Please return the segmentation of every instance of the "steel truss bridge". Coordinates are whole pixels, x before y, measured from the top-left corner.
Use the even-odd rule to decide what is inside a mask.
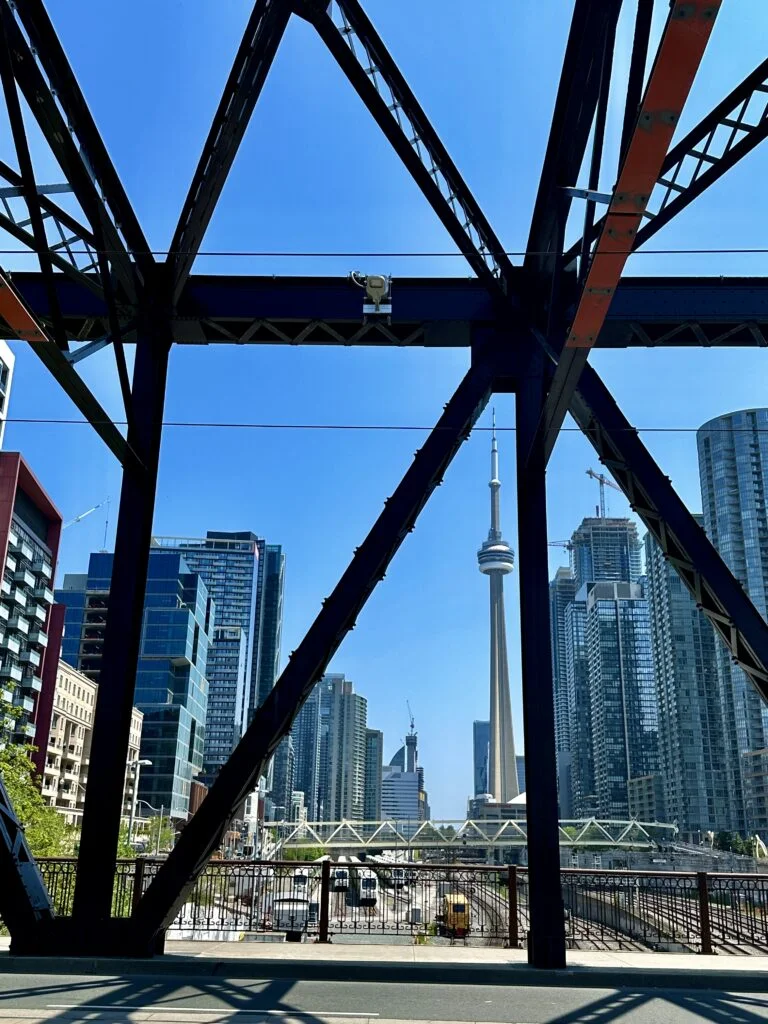
[[[8,335],[28,344],[124,468],[111,591],[71,917],[57,918],[15,816],[0,788],[0,911],[19,955],[149,955],[162,950],[166,931],[296,714],[355,621],[494,392],[515,393],[519,556],[523,694],[528,787],[530,961],[541,968],[565,965],[565,933],[559,880],[558,823],[549,613],[545,471],[565,416],[571,414],[737,663],[762,697],[768,696],[768,626],[691,515],[588,359],[593,347],[765,346],[768,300],[765,279],[623,277],[627,259],[752,152],[768,135],[768,59],[759,64],[683,137],[673,136],[709,40],[716,53],[719,0],[658,0],[667,20],[656,53],[649,52],[653,0],[623,0],[636,14],[628,82],[620,95],[611,70],[621,0],[575,0],[523,261],[515,266],[359,0],[256,0],[188,191],[166,259],[154,257],[42,0],[0,0],[0,76],[10,128],[0,157],[0,228],[37,256],[39,272],[0,277],[0,312]],[[123,787],[154,508],[170,348],[176,343],[464,346],[471,355],[469,369],[345,570],[180,840],[125,920],[111,918]],[[476,279],[395,280],[379,311],[366,309],[364,292],[346,279],[215,277],[193,275],[195,260],[282,38],[297,17],[312,25],[442,224]],[[108,415],[79,372],[80,363],[103,348],[112,352],[120,385],[127,433]],[[36,179],[24,116],[44,141],[64,180],[52,187]],[[625,110],[618,159],[603,147],[609,100]],[[575,209],[584,228],[568,238],[566,226]],[[132,375],[124,351],[136,345]],[[600,194],[601,173],[616,186]],[[68,209],[56,200],[66,190]]]
[[[394,821],[284,822],[265,825],[265,829],[274,829],[280,850],[322,847],[327,852],[377,849],[398,850],[490,848],[524,847],[528,845],[527,823],[523,821],[482,819],[472,820]],[[575,848],[606,848],[655,849],[661,844],[673,842],[678,830],[674,824],[588,819],[560,820],[558,833],[560,846]]]

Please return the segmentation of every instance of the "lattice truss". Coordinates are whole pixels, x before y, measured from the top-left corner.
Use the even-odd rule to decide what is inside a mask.
[[[98,698],[72,919],[56,920],[49,906],[41,911],[38,881],[6,800],[0,855],[16,884],[0,886],[0,913],[11,925],[14,948],[20,952],[155,952],[184,898],[379,580],[494,390],[518,394],[518,493],[523,493],[520,540],[524,695],[531,796],[525,839],[529,849],[532,956],[556,965],[552,936],[563,934],[556,853],[558,833],[546,581],[545,466],[565,416],[571,413],[760,695],[768,696],[768,627],[643,445],[587,358],[594,346],[765,344],[768,302],[764,281],[621,279],[627,257],[757,146],[768,133],[768,61],[764,61],[674,147],[672,138],[719,13],[720,0],[672,0],[657,53],[649,60],[652,0],[632,0],[637,12],[616,186],[608,196],[597,193],[620,0],[576,0],[523,265],[513,264],[359,0],[256,0],[180,215],[167,260],[155,260],[41,0],[0,0],[0,71],[12,145],[0,170],[0,228],[35,255],[40,271],[0,276],[0,312],[6,336],[25,339],[124,466],[111,595]],[[109,920],[170,346],[216,342],[464,345],[472,350],[471,367],[345,571],[197,813],[126,922]],[[394,281],[389,317],[367,317],[356,285],[335,279],[209,279],[192,273],[196,256],[289,21],[303,17],[317,32],[474,272],[476,280]],[[127,436],[115,426],[77,372],[78,362],[105,347],[113,350],[128,422]],[[40,182],[34,174],[25,124],[33,122],[61,172],[61,180]],[[575,202],[584,204],[584,237],[565,251],[565,225]],[[637,836],[594,821],[582,835],[612,842]],[[126,366],[124,344],[137,346],[132,380]]]

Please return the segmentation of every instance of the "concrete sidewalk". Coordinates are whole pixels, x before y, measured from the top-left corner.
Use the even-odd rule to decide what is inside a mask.
[[[118,976],[147,975],[281,979],[493,985],[664,988],[694,988],[738,992],[768,992],[768,956],[707,956],[688,954],[618,951],[587,952],[569,951],[565,971],[543,971],[528,967],[526,951],[493,947],[433,946],[336,943],[325,945],[313,943],[204,942],[168,941],[165,955],[148,960],[61,957],[57,959],[9,956],[7,939],[0,939],[0,973]]]

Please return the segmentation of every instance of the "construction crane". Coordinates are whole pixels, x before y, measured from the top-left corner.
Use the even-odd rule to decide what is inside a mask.
[[[105,523],[104,540],[104,545],[103,550],[106,550],[107,537],[109,522],[109,508],[111,499],[109,496],[96,505],[63,524],[62,529],[66,529],[69,527],[78,523],[102,507],[107,506],[107,514]]]
[[[406,702],[410,720],[410,733],[412,736],[415,732],[415,721],[408,699]]]
[[[571,541],[549,541],[547,546],[555,546],[562,547],[566,549],[570,552],[574,546]]]
[[[590,467],[586,472],[587,475],[598,482],[600,487],[600,505],[599,510],[600,514],[600,518],[606,518],[605,486],[609,486],[616,490],[621,492],[621,488],[616,485],[613,481],[603,474],[594,472]]]

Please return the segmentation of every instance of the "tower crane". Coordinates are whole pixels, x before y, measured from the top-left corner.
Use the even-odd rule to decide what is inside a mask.
[[[106,550],[106,546],[109,521],[109,509],[111,498],[107,497],[95,506],[92,507],[70,520],[63,524],[62,529],[66,529],[69,527],[78,523],[91,514],[106,505],[107,507],[107,512],[105,525],[104,544],[104,550]]]
[[[557,546],[562,547],[566,549],[570,552],[574,546],[572,542],[568,540],[569,541],[549,541],[547,546]]]
[[[587,475],[598,482],[600,487],[600,518],[606,518],[605,486],[609,486],[621,493],[621,488],[616,485],[612,480],[602,473],[596,473],[593,469],[589,468],[586,472]]]
[[[408,699],[406,702],[410,720],[410,733],[412,736],[415,732],[415,721]]]

